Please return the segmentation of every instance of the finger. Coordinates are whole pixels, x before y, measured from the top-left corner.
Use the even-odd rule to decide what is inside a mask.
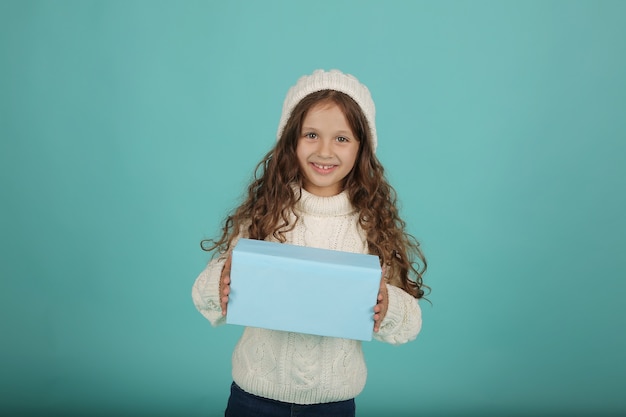
[[[220,298],[220,305],[222,312],[222,316],[226,316],[227,312],[227,307],[229,299],[230,289],[230,283],[231,281],[230,276],[232,261],[232,254],[227,257],[227,258],[224,264],[220,278],[221,285]]]
[[[230,287],[230,280],[224,280],[222,283],[220,292],[220,296],[228,296],[230,293],[231,292]]]
[[[220,296],[223,298],[228,298],[229,294],[230,294],[231,290],[229,283],[230,282],[225,282],[222,287]]]
[[[222,296],[220,300],[220,305],[222,310],[222,314],[224,317],[227,313],[227,308],[229,297],[227,296]]]

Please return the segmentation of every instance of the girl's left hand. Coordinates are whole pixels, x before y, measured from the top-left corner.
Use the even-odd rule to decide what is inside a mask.
[[[385,267],[383,267],[379,291],[377,299],[377,303],[374,309],[374,332],[378,332],[381,324],[386,314],[388,307],[388,293],[386,284],[385,273]]]

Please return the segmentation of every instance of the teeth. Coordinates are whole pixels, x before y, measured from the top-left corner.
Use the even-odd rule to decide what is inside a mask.
[[[333,167],[333,165],[325,165],[313,164],[317,167],[322,169],[327,170]]]

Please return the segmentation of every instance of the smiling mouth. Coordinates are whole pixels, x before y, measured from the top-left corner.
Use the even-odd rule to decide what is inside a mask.
[[[337,165],[324,165],[315,163],[311,163],[312,166],[318,171],[323,173],[325,172],[329,172],[335,168],[336,168]]]

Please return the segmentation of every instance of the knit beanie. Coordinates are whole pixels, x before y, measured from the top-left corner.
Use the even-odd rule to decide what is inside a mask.
[[[320,69],[313,71],[313,74],[304,76],[299,79],[295,85],[290,88],[286,96],[283,106],[281,118],[278,126],[277,139],[280,140],[284,128],[295,106],[305,97],[311,93],[323,90],[334,90],[347,94],[359,105],[367,120],[371,134],[371,144],[373,152],[376,152],[377,142],[377,137],[375,123],[375,106],[370,93],[367,87],[359,82],[355,77],[349,74],[345,74],[338,70],[334,70],[326,71]]]

